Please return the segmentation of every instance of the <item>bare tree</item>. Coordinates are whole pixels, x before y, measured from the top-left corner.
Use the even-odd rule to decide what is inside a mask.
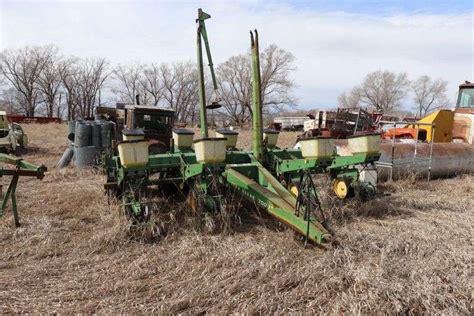
[[[47,56],[45,56],[46,59],[45,64],[38,78],[38,88],[41,93],[41,96],[46,105],[46,112],[48,117],[53,117],[55,110],[59,105],[57,101],[61,86],[62,86],[62,82],[59,69],[61,57],[58,52],[58,50],[56,47],[52,47]]]
[[[168,106],[174,109],[176,118],[181,121],[187,121],[191,116],[198,101],[198,91],[197,72],[196,68],[192,63],[188,62],[184,63],[175,63],[171,65],[165,64],[161,65],[160,70],[164,86],[164,92],[163,96]]]
[[[250,59],[245,55],[231,56],[231,58],[218,66],[217,71],[219,91],[221,100],[223,107],[220,112],[227,116],[232,123],[241,126],[246,122],[247,122],[250,114],[249,110],[251,107],[252,98],[251,71]]]
[[[295,86],[294,82],[290,79],[290,73],[297,69],[294,65],[295,58],[291,53],[284,50],[273,44],[263,50],[261,57],[261,64],[262,97],[264,109],[263,108],[264,113],[273,113],[281,111],[287,106],[291,106],[295,105],[295,100],[291,93],[292,90]]]
[[[441,79],[437,79],[433,81],[429,76],[422,76],[412,83],[413,99],[416,109],[421,117],[434,110],[441,107],[446,106],[450,103],[446,94],[447,90],[447,86],[448,82]]]
[[[58,101],[56,108],[56,117],[61,118],[65,117],[64,116],[65,109],[64,105],[62,101],[64,100],[64,94],[62,90],[59,94]]]
[[[401,106],[401,102],[407,95],[410,82],[407,77],[407,73],[401,73],[397,74],[386,70],[384,71],[379,70],[368,74],[365,78],[360,88],[355,88],[360,90],[361,104],[382,112],[392,112]]]
[[[338,102],[341,107],[345,108],[356,109],[360,107],[361,103],[361,97],[360,88],[356,87],[349,92],[350,93],[345,93],[341,94],[338,98]]]
[[[74,91],[75,101],[80,112],[80,116],[84,118],[92,116],[96,104],[99,91],[100,91],[109,75],[109,72],[107,71],[108,65],[107,61],[103,58],[99,58],[95,59],[86,59],[79,62],[76,69],[73,74],[74,84],[75,86]]]
[[[24,114],[25,114],[24,109],[22,105],[23,99],[23,95],[20,94],[15,88],[11,87],[8,88],[3,90],[2,91],[2,98],[5,103],[5,108],[3,109],[11,113]]]
[[[120,95],[122,101],[126,103],[135,103],[135,99],[136,95],[139,95],[141,100],[144,104],[147,104],[147,95],[145,90],[143,86],[144,78],[144,66],[140,65],[132,65],[126,66],[120,65],[113,70],[113,77],[118,81],[118,87],[114,88],[112,91]]]
[[[252,88],[251,81],[252,73],[250,59],[250,54],[234,56],[218,66],[217,71],[219,79],[219,92],[224,106],[221,112],[225,113],[232,122],[232,123],[240,125],[247,121],[252,112]],[[294,63],[295,59],[292,54],[274,45],[269,45],[261,54],[261,80],[262,90],[263,112],[267,114],[273,114],[282,111],[285,107],[295,105],[295,100],[291,94],[294,84],[289,75],[295,70]]]
[[[152,105],[157,106],[164,97],[164,92],[165,88],[161,72],[161,66],[156,64],[146,65],[143,71],[143,77],[141,81],[141,85],[146,93],[149,97],[149,101]]]
[[[33,47],[26,47],[16,50],[4,50],[0,55],[0,72],[6,80],[16,89],[23,100],[20,102],[27,116],[34,116],[38,102],[39,95],[38,80],[48,61],[48,58],[54,48],[51,46],[35,46]]]
[[[67,119],[72,120],[76,118],[77,105],[76,98],[76,88],[75,81],[77,69],[77,65],[78,59],[74,57],[71,57],[66,59],[61,60],[58,65],[58,70],[62,84],[66,94],[65,98],[67,110]]]
[[[5,74],[4,76],[3,72],[0,71],[0,87],[4,86],[6,83]]]

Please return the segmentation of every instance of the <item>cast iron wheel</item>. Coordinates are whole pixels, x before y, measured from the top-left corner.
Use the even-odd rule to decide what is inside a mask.
[[[340,179],[335,179],[333,183],[333,191],[337,198],[342,199],[340,200],[344,199],[349,198],[354,196],[354,189],[348,180],[344,178]]]

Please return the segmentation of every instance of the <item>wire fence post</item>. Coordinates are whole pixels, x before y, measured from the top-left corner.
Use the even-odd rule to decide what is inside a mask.
[[[433,149],[434,138],[435,132],[435,123],[433,123],[432,126],[431,140],[430,145],[429,163],[428,170],[428,177],[427,181],[429,182],[431,177],[432,157]]]
[[[416,160],[417,152],[417,147],[419,136],[419,126],[421,125],[417,124],[416,125],[416,134],[415,141],[414,156],[414,160],[413,158],[414,162]]]
[[[395,121],[394,126],[394,131],[392,137],[391,157],[390,170],[390,181],[394,180],[393,179],[393,167],[394,159],[395,143],[396,127],[397,123]]]

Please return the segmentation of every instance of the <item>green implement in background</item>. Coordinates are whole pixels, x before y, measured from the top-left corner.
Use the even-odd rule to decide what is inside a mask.
[[[12,168],[8,168],[0,167],[0,177],[7,176],[12,176],[12,178],[5,194],[3,197],[1,206],[0,211],[0,218],[5,211],[9,199],[11,196],[12,205],[12,209],[14,217],[14,222],[16,227],[20,227],[19,217],[17,209],[16,196],[16,192],[18,181],[20,176],[28,176],[35,177],[41,180],[44,176],[44,174],[48,169],[43,165],[38,166],[27,162],[20,158],[19,158],[4,154],[0,154],[0,162],[7,164],[12,165]]]

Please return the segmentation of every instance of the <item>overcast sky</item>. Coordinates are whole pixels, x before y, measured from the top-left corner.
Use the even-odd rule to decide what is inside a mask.
[[[249,29],[259,29],[261,47],[273,43],[295,54],[297,70],[293,75],[297,87],[295,94],[301,106],[307,108],[336,106],[337,96],[360,82],[368,72],[383,69],[399,72],[407,72],[412,79],[425,74],[436,78],[440,77],[449,81],[449,97],[454,100],[457,85],[465,80],[474,80],[474,0],[460,1],[388,1],[337,1],[122,1],[14,1],[0,0],[0,45],[1,49],[41,44],[55,44],[66,54],[105,57],[113,63],[154,62],[168,62],[195,59],[195,21],[198,6],[213,16],[206,21],[214,60],[217,64],[236,54],[245,53],[249,47]]]

